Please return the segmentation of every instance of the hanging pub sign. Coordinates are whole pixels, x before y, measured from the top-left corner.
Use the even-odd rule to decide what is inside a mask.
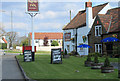
[[[71,39],[71,33],[65,33],[64,37],[65,35],[65,41],[70,41]]]
[[[27,8],[28,12],[38,12],[39,11],[38,0],[28,0],[27,5],[28,10]]]
[[[51,64],[60,64],[61,63],[62,65],[62,57],[61,52],[61,48],[57,48],[59,49],[51,49]]]
[[[31,62],[32,60],[32,54],[31,50],[24,50],[24,62]]]

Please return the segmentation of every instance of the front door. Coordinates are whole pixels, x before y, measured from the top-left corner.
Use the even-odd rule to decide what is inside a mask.
[[[111,43],[107,43],[106,46],[107,55],[108,55],[112,56],[113,52],[112,53],[113,49],[113,44]]]

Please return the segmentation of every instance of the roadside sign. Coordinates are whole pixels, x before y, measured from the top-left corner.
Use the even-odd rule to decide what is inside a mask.
[[[31,50],[32,52],[32,46],[24,46],[23,45],[22,50],[24,56],[24,50]],[[36,46],[34,46],[35,51],[36,53]]]
[[[51,64],[57,64],[61,63],[62,65],[62,57],[61,52],[61,48],[57,48],[59,49],[51,49]]]
[[[24,50],[24,62],[31,62],[32,60],[32,54],[31,50]]]
[[[28,12],[38,12],[39,11],[38,0],[28,0],[27,4],[27,8]]]

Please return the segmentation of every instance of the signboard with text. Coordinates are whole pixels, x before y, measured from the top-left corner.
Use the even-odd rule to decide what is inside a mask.
[[[65,41],[70,41],[71,39],[71,33],[65,33],[64,37],[65,35]]]
[[[27,8],[28,12],[38,12],[39,10],[38,0],[28,0],[27,4]]]
[[[31,50],[24,50],[24,62],[31,62],[32,60],[32,54]]]
[[[51,64],[60,64],[61,63],[62,65],[62,57],[61,52],[61,48],[57,49],[52,49],[51,52]]]

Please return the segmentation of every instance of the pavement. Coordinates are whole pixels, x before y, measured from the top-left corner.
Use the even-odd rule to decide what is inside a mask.
[[[4,52],[0,50],[0,54],[1,60],[0,58],[1,61],[0,62],[2,67],[0,69],[0,73],[2,73],[2,76],[1,75],[0,78],[2,77],[2,78],[3,80],[1,81],[6,81],[10,80],[8,81],[25,81],[23,80],[24,78],[19,68],[15,59],[15,55],[17,54],[5,54],[4,56]],[[2,71],[1,72],[1,70],[2,70]],[[6,80],[6,79],[7,79],[7,80]]]

